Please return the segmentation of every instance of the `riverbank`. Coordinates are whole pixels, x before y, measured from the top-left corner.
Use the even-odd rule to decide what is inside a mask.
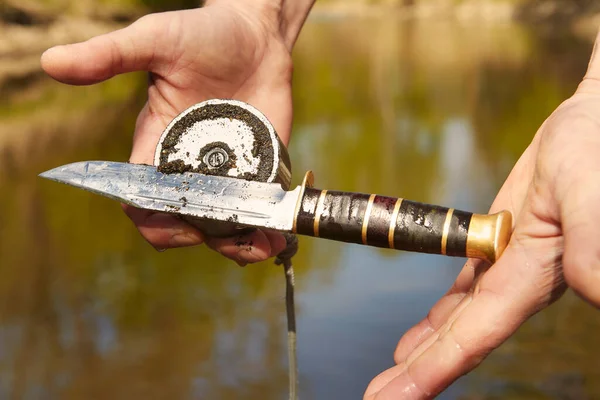
[[[30,0],[5,0],[0,7],[0,78],[33,68],[32,62],[19,60],[32,55],[38,56],[41,52],[52,45],[80,41],[105,32],[117,29],[146,13],[156,11],[133,0],[118,2],[107,0],[98,2],[65,0],[41,3]],[[593,37],[600,24],[600,3],[575,1],[566,4],[559,0],[384,0],[367,2],[362,0],[332,0],[317,2],[310,18],[319,19],[357,18],[391,16],[403,19],[451,19],[464,22],[501,23],[512,21],[537,25],[552,30],[557,27],[571,29],[586,37]],[[189,7],[199,1],[180,0],[182,7]],[[19,59],[18,64],[13,64],[15,59]]]

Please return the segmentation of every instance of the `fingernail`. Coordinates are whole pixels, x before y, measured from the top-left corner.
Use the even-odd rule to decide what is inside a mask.
[[[155,247],[156,251],[160,252],[164,252],[168,249],[164,248],[156,248]]]
[[[243,267],[244,267],[248,264],[245,262],[234,260],[238,265],[238,266]]]

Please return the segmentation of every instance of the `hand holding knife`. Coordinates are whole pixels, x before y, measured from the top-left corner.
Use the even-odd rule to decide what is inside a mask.
[[[257,110],[246,104],[229,100],[212,100],[189,108],[172,121],[163,134],[156,153],[155,166],[103,161],[88,161],[65,165],[43,173],[41,177],[75,186],[139,208],[175,214],[213,235],[227,235],[248,227],[263,228],[344,242],[416,252],[482,259],[493,263],[499,258],[509,241],[512,229],[512,216],[507,210],[487,216],[393,197],[313,188],[313,172],[307,173],[302,184],[293,190],[285,190],[291,177],[287,154],[266,118]],[[235,135],[226,127],[227,121],[235,123],[239,134]],[[265,174],[267,182],[259,181],[261,168]],[[258,140],[260,133],[271,140]],[[226,143],[230,136],[239,141]],[[169,171],[174,165],[180,167],[178,171]],[[255,149],[260,144],[262,154]],[[259,166],[252,171],[251,165]]]

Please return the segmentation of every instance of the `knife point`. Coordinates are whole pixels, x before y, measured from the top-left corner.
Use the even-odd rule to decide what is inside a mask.
[[[61,166],[45,171],[44,171],[37,175],[42,178],[57,182],[62,183],[73,185],[77,185],[78,181],[84,178],[81,169],[77,164],[81,163],[74,163]]]
[[[56,174],[56,169],[57,168],[45,171],[44,171],[38,174],[38,177],[45,178],[43,179],[55,180],[56,178],[57,172]]]

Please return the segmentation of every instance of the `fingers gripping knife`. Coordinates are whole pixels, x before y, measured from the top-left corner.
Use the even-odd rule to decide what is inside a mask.
[[[210,100],[191,107],[175,118],[164,131],[158,143],[153,166],[101,161],[90,161],[66,165],[43,173],[43,177],[72,185],[113,198],[136,207],[178,215],[210,235],[227,236],[248,228],[265,228],[351,243],[416,252],[483,259],[493,263],[498,259],[508,243],[512,229],[512,216],[507,210],[488,216],[387,196],[317,189],[313,187],[313,174],[308,171],[300,187],[290,190],[291,168],[287,152],[267,118],[250,105],[234,100]]]

